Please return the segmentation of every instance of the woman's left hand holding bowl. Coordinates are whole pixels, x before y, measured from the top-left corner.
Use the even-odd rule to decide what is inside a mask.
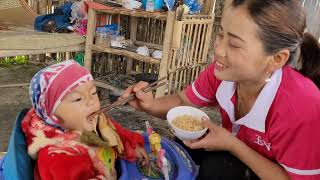
[[[189,140],[183,141],[185,145],[192,149],[200,149],[202,148],[208,151],[231,151],[234,143],[237,141],[237,138],[230,133],[229,131],[222,127],[215,124],[205,117],[203,117],[202,120],[203,125],[208,128],[208,130],[207,134],[203,137],[199,139],[195,140]]]

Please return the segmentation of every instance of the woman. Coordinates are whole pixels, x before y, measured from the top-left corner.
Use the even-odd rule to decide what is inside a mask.
[[[205,119],[202,123],[209,128],[208,134],[201,139],[194,141],[184,141],[185,145],[192,149],[205,149],[190,152],[200,166],[199,179],[240,179],[248,171],[240,165],[243,163],[261,179],[320,179],[320,142],[317,138],[320,134],[320,90],[320,48],[316,40],[309,34],[304,32],[306,27],[306,19],[301,6],[298,0],[234,0],[227,4],[222,18],[220,31],[214,45],[215,53],[213,63],[201,73],[194,83],[178,94],[166,96],[155,99],[151,93],[144,94],[141,90],[147,84],[142,82],[129,88],[123,93],[122,98],[127,97],[130,93],[135,92],[137,98],[129,103],[134,107],[155,116],[164,117],[170,108],[181,105],[187,105],[199,107],[206,106],[219,106],[222,119],[222,128]],[[299,72],[293,69],[289,64],[295,64],[301,67]],[[230,162],[231,166],[225,165]],[[224,162],[222,166],[219,161]]]

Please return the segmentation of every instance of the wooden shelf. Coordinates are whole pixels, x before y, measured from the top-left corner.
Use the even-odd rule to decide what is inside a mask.
[[[143,10],[131,10],[123,8],[111,8],[113,9],[103,10],[96,10],[96,12],[98,12],[110,14],[115,14],[126,15],[136,17],[153,18],[161,20],[166,20],[167,18],[167,12],[160,12],[154,11],[156,12],[150,12]]]
[[[132,52],[124,49],[120,49],[104,47],[97,45],[92,45],[92,50],[114,54],[123,56],[134,59],[140,61],[149,63],[154,64],[160,64],[160,60],[150,57],[149,57]]]
[[[95,80],[96,86],[106,89],[110,90],[110,91],[122,93],[123,91],[123,90],[117,87],[111,85],[105,82],[99,81],[100,80],[96,81]]]

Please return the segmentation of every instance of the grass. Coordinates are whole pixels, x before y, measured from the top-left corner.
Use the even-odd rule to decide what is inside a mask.
[[[16,56],[14,57],[5,57],[4,59],[0,59],[0,66],[2,66],[6,67],[12,65],[23,65],[28,63],[28,58],[29,60],[28,56]]]

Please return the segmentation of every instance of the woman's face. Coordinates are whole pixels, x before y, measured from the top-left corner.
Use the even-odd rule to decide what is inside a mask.
[[[215,75],[218,79],[223,80],[241,82],[252,82],[254,83],[263,81],[267,77],[268,71],[268,60],[271,58],[265,54],[262,43],[258,36],[258,25],[251,19],[244,5],[236,8],[230,7],[226,7],[222,18],[220,31],[214,44],[215,52],[214,60],[215,66]]]
[[[59,119],[63,127],[69,130],[81,131],[85,130],[90,131],[94,130],[95,123],[91,121],[93,120],[87,117],[100,109],[100,104],[98,96],[96,91],[96,87],[93,81],[89,81],[75,88],[72,92],[65,96],[60,104],[56,109],[55,114]]]

